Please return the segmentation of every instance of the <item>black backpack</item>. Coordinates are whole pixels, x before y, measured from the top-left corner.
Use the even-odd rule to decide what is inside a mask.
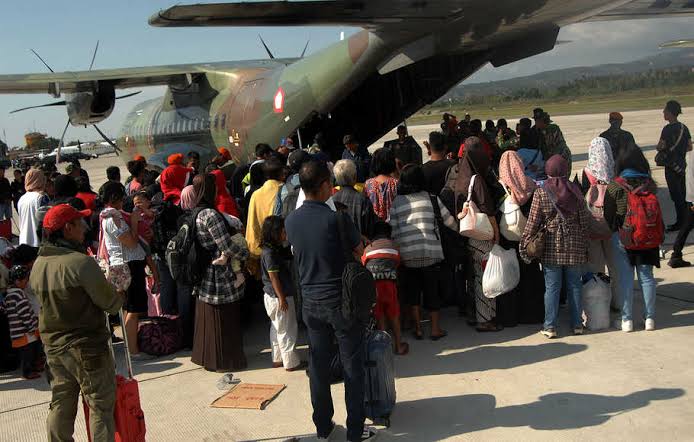
[[[345,263],[342,276],[342,286],[341,305],[342,315],[345,320],[350,322],[357,321],[363,324],[368,323],[373,308],[376,302],[376,288],[372,273],[359,263],[355,261],[352,255],[352,250],[348,242],[346,230],[347,215],[339,211],[336,213],[339,236],[344,255]]]
[[[178,233],[180,226],[178,221],[183,214],[183,210],[172,202],[167,200],[162,202],[154,207],[155,211],[155,218],[152,226],[153,238],[150,245],[153,253],[164,258],[170,240]]]
[[[168,243],[165,253],[165,260],[173,279],[177,282],[196,286],[201,282],[204,274],[212,259],[209,253],[201,246],[197,236],[196,219],[203,208],[196,208],[181,226],[177,233]]]

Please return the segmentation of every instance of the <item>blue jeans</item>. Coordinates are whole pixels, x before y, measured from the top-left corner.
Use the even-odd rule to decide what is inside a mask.
[[[343,368],[345,391],[345,401],[347,412],[347,441],[360,440],[363,430],[365,417],[364,400],[365,389],[364,346],[364,327],[360,324],[346,322],[342,316],[339,303],[317,303],[304,299],[303,314],[310,344],[309,379],[314,422],[319,437],[327,437],[331,429],[331,424],[334,411],[331,393],[331,365],[334,358],[334,339],[336,339]]]
[[[570,310],[572,328],[582,327],[582,323],[581,312],[582,312],[581,301],[581,297],[582,281],[581,283],[582,270],[581,266],[569,266],[549,265],[543,264],[543,270],[545,281],[545,314],[544,329],[556,329],[560,297],[563,281],[566,280],[568,302]]]
[[[656,288],[657,284],[653,275],[653,265],[642,265],[632,266],[627,252],[621,243],[617,234],[614,234],[612,240],[616,264],[618,268],[619,286],[622,302],[622,321],[632,320],[634,288],[634,271],[636,270],[637,277],[644,296],[645,310],[645,319],[655,319]]]

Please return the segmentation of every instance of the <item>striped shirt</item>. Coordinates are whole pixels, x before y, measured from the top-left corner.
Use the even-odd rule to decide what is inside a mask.
[[[12,340],[12,348],[18,348],[24,346],[31,342],[35,341],[38,328],[38,319],[29,300],[22,289],[12,287],[7,289],[4,304],[4,308],[9,322],[10,336]]]
[[[392,228],[392,238],[399,247],[402,262],[405,266],[419,268],[436,264],[442,261],[444,257],[436,218],[429,194],[425,191],[407,195],[398,195],[393,202],[390,212],[390,224]],[[450,229],[457,232],[458,224],[441,200],[437,198],[443,224]]]
[[[375,280],[397,280],[397,268],[400,262],[400,254],[396,246],[392,240],[381,238],[374,241],[365,248],[362,258],[362,263],[372,274]]]

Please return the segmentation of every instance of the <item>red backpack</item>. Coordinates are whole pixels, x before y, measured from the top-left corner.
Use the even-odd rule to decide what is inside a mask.
[[[621,176],[615,180],[627,193],[627,209],[624,222],[619,231],[620,239],[626,250],[644,250],[658,248],[664,242],[664,226],[661,208],[656,195],[648,189],[646,184],[633,189]]]

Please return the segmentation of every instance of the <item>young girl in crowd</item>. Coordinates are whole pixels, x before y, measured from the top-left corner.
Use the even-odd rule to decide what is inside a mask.
[[[133,211],[139,213],[139,220],[136,227],[138,235],[141,241],[143,241],[148,249],[153,237],[153,232],[152,227],[155,220],[155,214],[153,210],[151,210],[151,201],[146,191],[138,191],[133,197],[134,210]]]
[[[33,308],[29,299],[24,291],[28,284],[30,270],[26,266],[16,265],[9,270],[9,284],[3,305],[8,319],[12,344],[12,348],[21,349],[21,358],[22,374],[25,379],[35,379],[41,376],[44,361],[43,352],[38,330],[38,317]]]
[[[397,247],[391,238],[392,227],[384,222],[377,222],[374,227],[373,240],[365,249],[362,258],[362,263],[372,274],[375,280],[377,295],[376,305],[374,309],[374,315],[377,321],[379,330],[386,330],[386,318],[393,331],[395,354],[406,355],[409,350],[409,344],[401,342],[400,313],[397,285],[397,268],[400,262],[400,254]]]
[[[277,368],[283,367],[288,371],[294,371],[307,367],[306,363],[301,361],[296,350],[296,344],[298,329],[293,296],[295,292],[290,268],[287,261],[291,255],[284,245],[286,238],[283,218],[276,216],[270,216],[263,222],[261,234],[261,264],[265,309],[271,321],[270,336],[273,366]]]
[[[645,307],[645,330],[650,331],[655,330],[656,281],[653,275],[653,267],[660,267],[659,246],[639,250],[629,249],[621,242],[619,233],[614,233],[612,239],[613,251],[619,282],[620,297],[622,302],[622,331],[631,332],[634,328],[632,313],[633,306],[634,284],[633,279],[635,270],[644,297]],[[618,176],[615,181],[609,184],[605,197],[605,218],[614,232],[618,232],[624,225],[628,210],[628,193],[637,188],[642,195],[653,194],[657,191],[657,186],[652,178],[649,164],[640,149],[634,145],[622,151],[618,160],[616,171]],[[663,224],[661,218],[658,223],[654,223],[654,236],[659,235],[662,239],[663,231]]]

